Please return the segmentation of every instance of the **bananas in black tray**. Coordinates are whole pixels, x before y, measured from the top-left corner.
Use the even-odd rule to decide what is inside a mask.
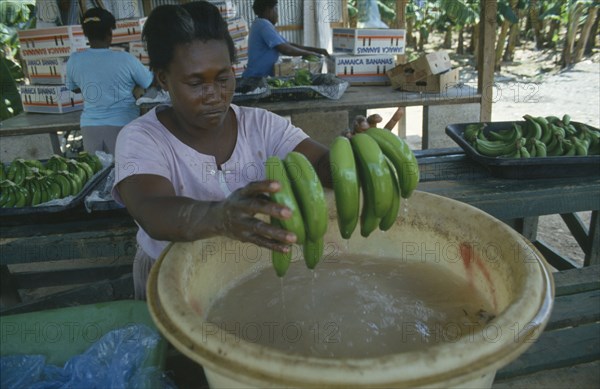
[[[475,123],[467,125],[464,131],[464,138],[481,154],[488,157],[511,158],[523,158],[557,156],[577,156],[600,155],[600,131],[581,123],[573,122],[568,114],[563,115],[562,118],[555,116],[533,116],[527,114],[523,116],[524,122],[515,122],[511,128],[497,131],[484,131],[486,123]]]
[[[102,165],[98,157],[85,152],[80,152],[75,159],[66,158],[59,155],[54,155],[44,163],[38,160],[30,160],[16,157],[7,167],[0,163],[0,207],[5,208],[35,206],[53,200],[77,195],[85,185],[98,171],[102,169]]]

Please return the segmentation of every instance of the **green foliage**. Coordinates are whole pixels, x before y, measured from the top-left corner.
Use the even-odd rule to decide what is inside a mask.
[[[33,22],[32,17],[35,4],[35,0],[11,0],[11,1],[0,1],[0,49],[2,53],[0,59],[0,87],[2,92],[0,102],[0,119],[4,120],[17,114],[22,111],[22,106],[20,97],[17,86],[24,81],[23,71],[18,60],[20,47],[17,35],[17,30],[30,28]]]
[[[517,23],[518,22],[518,18],[510,6],[509,2],[506,0],[502,0],[498,2],[498,13],[502,16],[503,20],[506,20],[513,24]]]

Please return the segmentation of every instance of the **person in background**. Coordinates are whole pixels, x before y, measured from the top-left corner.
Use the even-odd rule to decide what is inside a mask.
[[[90,48],[81,52],[72,53],[67,63],[66,85],[70,90],[83,93],[84,107],[80,121],[84,149],[89,152],[101,151],[114,154],[117,135],[123,126],[138,117],[140,113],[133,92],[136,86],[146,89],[153,83],[153,74],[137,59],[127,52],[111,50],[112,31],[116,26],[115,18],[108,10],[93,7],[84,13],[82,23],[83,31],[89,42]]]
[[[248,60],[247,67],[242,76],[243,78],[252,77],[260,77],[273,76],[274,72],[273,67],[278,60],[280,55],[295,56],[321,55],[330,56],[326,49],[303,46],[288,42],[275,28],[278,19],[277,0],[255,0],[253,4],[253,10],[257,17],[253,22],[249,32],[248,43]]]
[[[117,139],[114,187],[112,193],[114,200],[125,206],[140,228],[137,235],[138,248],[133,265],[135,295],[137,299],[145,299],[146,283],[151,267],[170,241],[193,241],[214,236],[224,236],[283,252],[289,251],[296,238],[294,234],[260,220],[256,215],[285,219],[291,216],[290,209],[269,200],[268,195],[281,189],[279,182],[265,180],[265,162],[270,155],[285,158],[290,151],[301,152],[312,162],[323,184],[331,187],[331,181],[328,149],[310,138],[301,130],[282,117],[260,108],[242,107],[232,104],[236,81],[233,67],[235,48],[227,26],[217,7],[204,0],[180,5],[162,5],[153,9],[145,23],[143,34],[150,60],[150,66],[162,88],[169,93],[171,104],[158,106],[124,127]]]

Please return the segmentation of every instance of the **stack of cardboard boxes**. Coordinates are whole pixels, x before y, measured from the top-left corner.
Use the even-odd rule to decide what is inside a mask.
[[[237,15],[237,10],[233,1],[231,0],[209,0],[209,2],[216,6],[227,23],[228,25],[229,32],[233,40],[236,51],[236,61],[233,65],[236,78],[240,78],[247,66],[248,56],[248,35],[249,33],[247,21],[242,17]]]
[[[76,94],[70,91],[65,87],[66,69],[66,63],[70,54],[87,48],[87,41],[80,26],[63,26],[19,31],[18,34],[21,47],[21,54],[26,66],[32,85],[26,85],[19,87],[24,111],[29,112],[52,113],[63,113],[81,110],[83,106],[83,99],[81,94]]]
[[[20,92],[24,110],[28,112],[49,113],[66,113],[83,109],[83,97],[81,93],[74,93],[66,88],[66,64],[70,55],[74,52],[84,50],[89,47],[80,25],[73,25],[18,31],[21,48],[21,53],[32,85],[20,86]],[[122,50],[126,48],[118,45],[128,45],[138,51],[136,55],[142,62],[147,64],[147,56],[141,44],[141,33],[146,18],[118,19],[113,34],[114,50]]]
[[[457,85],[459,76],[459,69],[452,69],[451,61],[447,53],[443,51],[437,51],[420,56],[419,58],[406,64],[400,65],[388,71],[388,75],[394,88],[414,92],[424,92],[443,93],[446,89]]]
[[[348,81],[353,85],[390,85],[390,80],[386,72],[394,67],[396,55],[405,54],[405,29],[369,29],[333,28],[333,53],[328,64],[328,72]]]

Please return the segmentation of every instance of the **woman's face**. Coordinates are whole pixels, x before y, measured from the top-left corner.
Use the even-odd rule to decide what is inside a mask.
[[[197,40],[192,42],[177,45],[174,51],[174,56],[167,70],[159,70],[157,74],[161,87],[169,92],[173,109],[179,121],[183,122],[187,127],[203,129],[212,129],[223,124],[225,118],[232,100],[235,88],[235,78],[226,42],[219,40],[211,40],[204,42]]]

